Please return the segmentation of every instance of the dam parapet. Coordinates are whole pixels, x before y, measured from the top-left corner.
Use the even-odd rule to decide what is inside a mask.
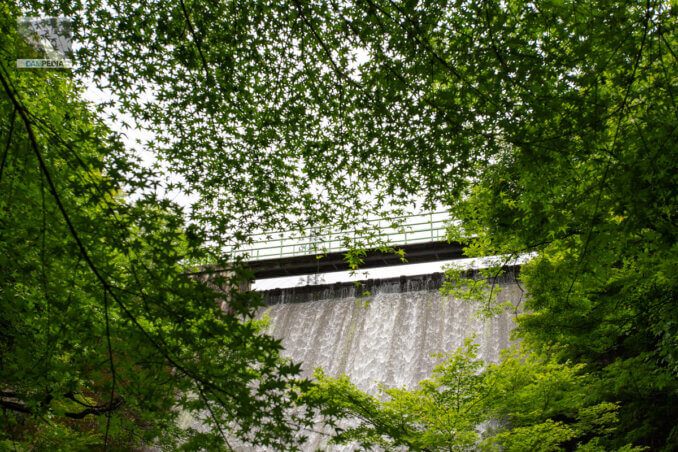
[[[434,273],[386,278],[376,278],[355,282],[342,282],[331,284],[323,284],[301,285],[290,287],[259,291],[262,296],[264,304],[268,306],[284,303],[300,303],[330,299],[355,298],[383,293],[402,293],[439,290],[443,285],[446,276],[441,272]],[[504,273],[496,278],[494,282],[501,285],[514,284],[519,274],[520,266],[511,266],[506,268]],[[464,277],[475,279],[482,277],[477,270],[469,270],[464,273]]]

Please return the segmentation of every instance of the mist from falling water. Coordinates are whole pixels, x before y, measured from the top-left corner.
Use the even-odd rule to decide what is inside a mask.
[[[493,319],[483,320],[474,315],[474,304],[439,295],[442,276],[440,274],[372,282],[369,287],[370,295],[361,296],[363,289],[350,285],[340,285],[305,291],[303,298],[293,289],[264,293],[264,297],[269,306],[259,311],[258,318],[268,317],[270,321],[268,333],[282,340],[283,355],[301,363],[304,376],[311,377],[314,368],[320,366],[330,376],[347,375],[358,388],[376,396],[379,381],[387,387],[400,387],[415,388],[418,382],[431,376],[433,368],[440,361],[430,355],[449,352],[464,345],[464,339],[475,335],[481,358],[489,362],[498,362],[502,349],[510,345],[509,335],[513,325],[513,314],[505,313]],[[510,277],[497,285],[501,290],[498,302],[521,300],[522,292]],[[325,448],[326,438],[321,435],[311,435],[306,450]],[[335,448],[332,450],[353,450],[350,448]],[[297,301],[301,298],[312,301]]]

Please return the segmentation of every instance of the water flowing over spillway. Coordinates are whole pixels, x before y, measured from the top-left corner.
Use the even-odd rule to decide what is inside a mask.
[[[490,320],[483,320],[475,316],[475,304],[439,295],[442,274],[420,276],[369,282],[361,288],[351,284],[340,284],[315,288],[294,288],[265,292],[264,297],[268,306],[259,312],[258,318],[266,316],[270,319],[269,333],[283,341],[284,355],[302,364],[304,376],[310,377],[315,367],[321,366],[326,374],[333,376],[345,374],[361,389],[372,394],[377,394],[377,381],[389,387],[405,387],[412,389],[423,379],[430,377],[433,369],[440,360],[429,355],[449,352],[463,345],[465,338],[475,335],[480,355],[485,361],[497,362],[502,349],[510,345],[509,335],[513,325],[513,314],[505,313]],[[497,283],[495,290],[501,289],[497,300],[518,302],[524,296],[511,274]],[[307,451],[323,445],[323,438],[316,436],[311,438]]]

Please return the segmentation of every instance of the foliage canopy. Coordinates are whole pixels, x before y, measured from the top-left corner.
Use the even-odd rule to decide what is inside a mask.
[[[3,384],[20,389],[24,407],[36,415],[60,409],[44,398],[52,391],[62,403],[116,389],[136,394],[144,422],[172,421],[171,390],[206,396],[223,426],[236,419],[247,437],[251,423],[268,425],[292,404],[283,393],[293,385],[296,368],[277,359],[278,344],[214,305],[219,295],[183,275],[187,264],[207,257],[225,266],[226,262],[204,250],[245,238],[254,230],[318,225],[361,226],[368,215],[416,206],[448,205],[458,221],[450,237],[469,240],[469,256],[536,254],[521,274],[530,297],[516,333],[549,364],[573,363],[598,404],[614,404],[619,427],[604,434],[607,448],[636,444],[662,451],[678,447],[678,303],[678,226],[678,183],[675,92],[678,70],[675,4],[663,1],[451,1],[429,2],[384,0],[326,1],[64,1],[56,3],[27,0],[3,6],[3,37],[12,35],[11,18],[21,14],[74,15],[80,74],[108,87],[117,97],[116,107],[156,134],[149,146],[179,177],[169,187],[197,195],[187,226],[176,207],[154,195],[149,173],[135,165],[111,132],[75,101],[78,84],[64,76],[12,72],[10,40],[3,41],[2,137],[5,141],[2,186],[2,264]],[[289,422],[268,430],[262,441],[293,441]],[[236,313],[251,314],[253,296],[231,294]],[[159,374],[170,383],[160,386],[141,384]],[[118,400],[113,396],[84,403],[96,407]],[[206,382],[229,381],[228,391]],[[121,192],[144,194],[134,203]],[[138,358],[152,364],[140,371]],[[118,384],[110,384],[114,366]]]
[[[534,353],[516,348],[505,350],[500,363],[488,365],[477,357],[478,346],[468,339],[465,346],[442,357],[444,361],[435,368],[431,378],[420,382],[419,389],[383,388],[379,398],[362,393],[346,377],[330,378],[319,371],[315,374],[318,382],[306,396],[309,400],[324,405],[323,415],[331,422],[348,417],[358,421],[348,427],[340,424],[332,441],[338,444],[358,443],[367,450],[377,446],[386,450],[398,450],[404,446],[408,450],[431,451],[504,450],[508,451],[577,449],[584,450],[604,450],[604,439],[616,427],[618,404],[597,401],[588,390],[592,376],[582,372],[583,365],[562,364]],[[626,445],[616,450],[643,450]]]

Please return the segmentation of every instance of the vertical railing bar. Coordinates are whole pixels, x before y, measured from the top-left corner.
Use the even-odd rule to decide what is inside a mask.
[[[312,240],[309,240],[310,244],[311,242],[312,254],[317,254],[317,245],[318,235],[318,231],[315,231],[315,233],[313,228],[311,228],[312,233],[313,235]]]
[[[434,240],[433,229],[433,213],[430,213],[430,226],[431,238],[432,242]]]

